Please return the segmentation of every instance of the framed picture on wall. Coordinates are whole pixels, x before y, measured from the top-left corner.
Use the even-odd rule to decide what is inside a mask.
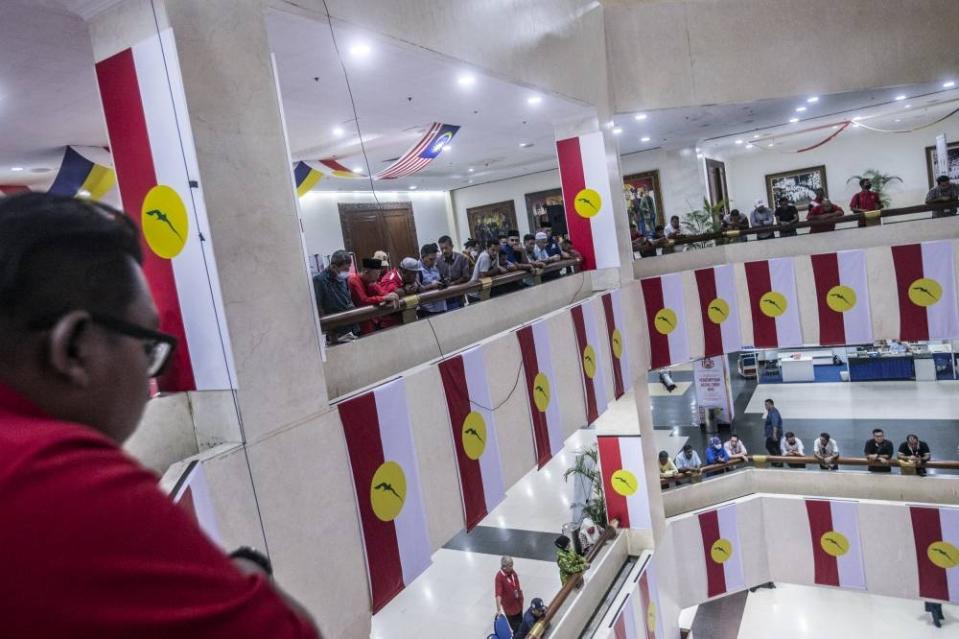
[[[653,232],[656,225],[665,225],[659,171],[653,170],[624,176],[623,194],[626,201],[626,208],[631,221],[636,223],[641,233],[645,235]]]
[[[810,203],[817,195],[817,190],[822,189],[824,197],[828,197],[828,187],[826,177],[826,169],[824,165],[820,165],[779,173],[766,175],[767,205],[774,209],[781,197],[786,197],[792,205],[801,210],[808,210]]]
[[[525,194],[525,198],[530,231],[531,233],[535,233],[537,229],[549,225],[547,206],[563,206],[563,198],[561,188],[556,188],[537,192]]]
[[[467,215],[470,237],[481,243],[490,239],[497,239],[498,235],[505,234],[510,230],[517,228],[517,223],[514,202],[511,200],[468,208]]]
[[[928,179],[930,189],[935,186],[934,180],[939,175],[946,174],[954,181],[959,181],[959,142],[952,142],[947,145],[948,171],[935,170],[936,156],[936,146],[926,146],[926,155]]]

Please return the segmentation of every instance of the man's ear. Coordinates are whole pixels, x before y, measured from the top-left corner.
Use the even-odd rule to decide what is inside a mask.
[[[46,345],[47,349],[45,365],[50,367],[54,373],[81,387],[87,387],[90,382],[89,367],[93,348],[91,328],[92,320],[88,311],[74,310],[61,317],[50,331]]]

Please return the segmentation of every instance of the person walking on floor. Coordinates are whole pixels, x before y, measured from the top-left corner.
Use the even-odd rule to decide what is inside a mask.
[[[772,399],[766,399],[765,402],[766,415],[764,424],[765,448],[770,455],[781,456],[782,452],[780,444],[783,432],[782,430],[783,422],[782,418]],[[776,462],[775,466],[782,466]]]
[[[934,625],[939,629],[942,625],[942,621],[945,619],[942,611],[942,603],[928,602],[924,602],[925,611],[930,613]]]
[[[517,631],[523,619],[523,593],[518,575],[513,568],[513,558],[509,556],[502,556],[501,561],[501,569],[497,572],[494,583],[494,588],[497,614],[502,614],[506,617],[513,632]]]

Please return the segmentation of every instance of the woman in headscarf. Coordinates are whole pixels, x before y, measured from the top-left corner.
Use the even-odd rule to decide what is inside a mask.
[[[577,554],[571,543],[571,539],[565,535],[561,535],[554,542],[557,548],[557,562],[560,572],[561,583],[565,585],[568,580],[574,575],[582,572],[589,568],[589,564],[584,557]]]
[[[714,436],[709,441],[709,445],[706,450],[706,464],[718,464],[727,462],[729,458],[728,454],[725,450],[719,437]]]

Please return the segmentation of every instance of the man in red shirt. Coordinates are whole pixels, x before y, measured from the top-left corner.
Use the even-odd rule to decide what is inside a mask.
[[[523,594],[518,575],[513,568],[513,558],[504,555],[501,559],[501,570],[497,572],[494,583],[497,614],[505,614],[514,634],[522,623],[524,608]]]
[[[880,210],[882,206],[880,199],[879,194],[871,191],[871,181],[867,178],[862,178],[859,182],[862,191],[855,193],[850,202],[850,208],[853,213],[864,213],[869,211]],[[858,221],[858,227],[863,227],[867,226],[865,218],[860,218]]]
[[[822,202],[811,209],[807,214],[807,221],[827,220],[844,216],[841,208],[835,205],[827,198],[823,198]],[[810,227],[810,233],[817,233],[835,230],[835,223],[820,223]]]
[[[379,259],[363,258],[361,272],[351,274],[348,279],[348,285],[353,303],[356,307],[371,306],[389,306],[397,309],[399,297],[395,292],[383,292],[379,284],[382,272],[382,263]],[[389,316],[364,321],[360,325],[361,334],[368,334],[379,328],[394,325],[387,320],[393,319]],[[380,320],[388,321],[385,325],[381,325]]]
[[[141,251],[137,231],[127,217],[103,205],[33,193],[0,199],[0,513],[0,562],[7,576],[0,581],[0,634],[6,639],[85,639],[252,638],[315,639],[319,635],[308,615],[249,561],[231,562],[157,486],[157,478],[125,454],[119,446],[136,428],[148,399],[148,380],[161,372],[177,340],[156,330],[160,322],[140,267]]]

